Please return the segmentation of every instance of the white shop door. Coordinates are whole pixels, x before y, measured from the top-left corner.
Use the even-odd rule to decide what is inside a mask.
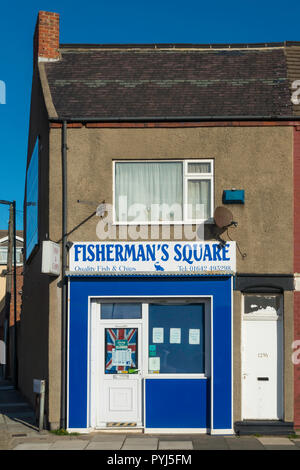
[[[100,393],[99,397],[100,403],[98,417],[98,427],[108,426],[117,427],[137,427],[142,425],[142,378],[140,365],[141,361],[140,355],[141,349],[141,325],[135,324],[120,325],[120,323],[117,322],[100,326],[100,341],[103,345],[100,372]]]
[[[282,315],[279,306],[278,296],[256,296],[256,298],[251,298],[248,307],[248,312],[243,316],[242,329],[242,418],[245,420],[249,419],[258,420],[277,420],[283,418],[283,366]],[[273,300],[278,308],[274,308]]]

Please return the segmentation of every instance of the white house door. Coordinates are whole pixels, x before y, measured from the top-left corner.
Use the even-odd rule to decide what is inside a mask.
[[[242,418],[245,420],[249,419],[260,420],[277,420],[283,418],[283,369],[282,312],[280,304],[281,302],[280,296],[263,295],[250,295],[245,297],[245,307],[242,325]]]
[[[117,427],[119,426],[128,427],[142,426],[142,389],[141,356],[142,325],[130,323],[128,324],[120,324],[120,320],[110,323],[106,322],[100,326],[100,358],[101,364],[99,370],[100,374],[99,389],[99,401],[97,423],[97,427]]]

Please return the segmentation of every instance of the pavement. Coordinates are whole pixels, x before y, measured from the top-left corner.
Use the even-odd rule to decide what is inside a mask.
[[[35,413],[18,390],[14,388],[10,381],[0,380],[0,450],[84,450],[129,451],[133,450],[138,451],[144,450],[149,451],[159,450],[164,451],[183,451],[188,452],[194,450],[300,450],[300,438],[277,436],[213,436],[205,434],[165,434],[155,435],[123,431],[107,432],[99,431],[85,434],[71,435],[58,435],[52,432],[44,430],[40,433],[37,427]]]

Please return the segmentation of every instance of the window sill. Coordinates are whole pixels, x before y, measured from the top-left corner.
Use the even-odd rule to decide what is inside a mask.
[[[144,376],[145,379],[160,379],[158,378],[168,379],[210,379],[207,375],[199,373],[200,374],[191,373],[193,374],[187,374],[189,373],[183,374],[169,374],[161,373],[163,374],[158,373],[154,373],[152,374],[146,373]]]
[[[114,221],[111,226],[139,226],[160,225],[188,225],[209,224],[214,224],[214,220],[213,217],[209,217],[211,218],[194,221],[188,221],[190,220],[184,221],[145,221],[123,222],[118,222]]]
[[[254,315],[246,314],[248,315],[243,315],[243,321],[273,321],[282,320],[282,316],[280,315]]]

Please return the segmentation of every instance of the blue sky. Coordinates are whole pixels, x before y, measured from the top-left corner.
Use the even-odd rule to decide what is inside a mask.
[[[203,2],[199,0],[156,0],[148,1],[138,0],[90,1],[85,2],[73,0],[47,1],[17,1],[11,2],[1,2],[0,13],[0,80],[6,83],[6,104],[0,104],[0,142],[1,174],[0,199],[17,200],[17,229],[23,229],[23,203],[31,86],[32,70],[32,41],[37,14],[40,9],[60,13],[60,43],[224,43],[245,42],[268,42],[290,40],[300,40],[300,2],[264,1],[246,0]],[[0,229],[7,229],[8,217],[8,207],[0,205]]]

